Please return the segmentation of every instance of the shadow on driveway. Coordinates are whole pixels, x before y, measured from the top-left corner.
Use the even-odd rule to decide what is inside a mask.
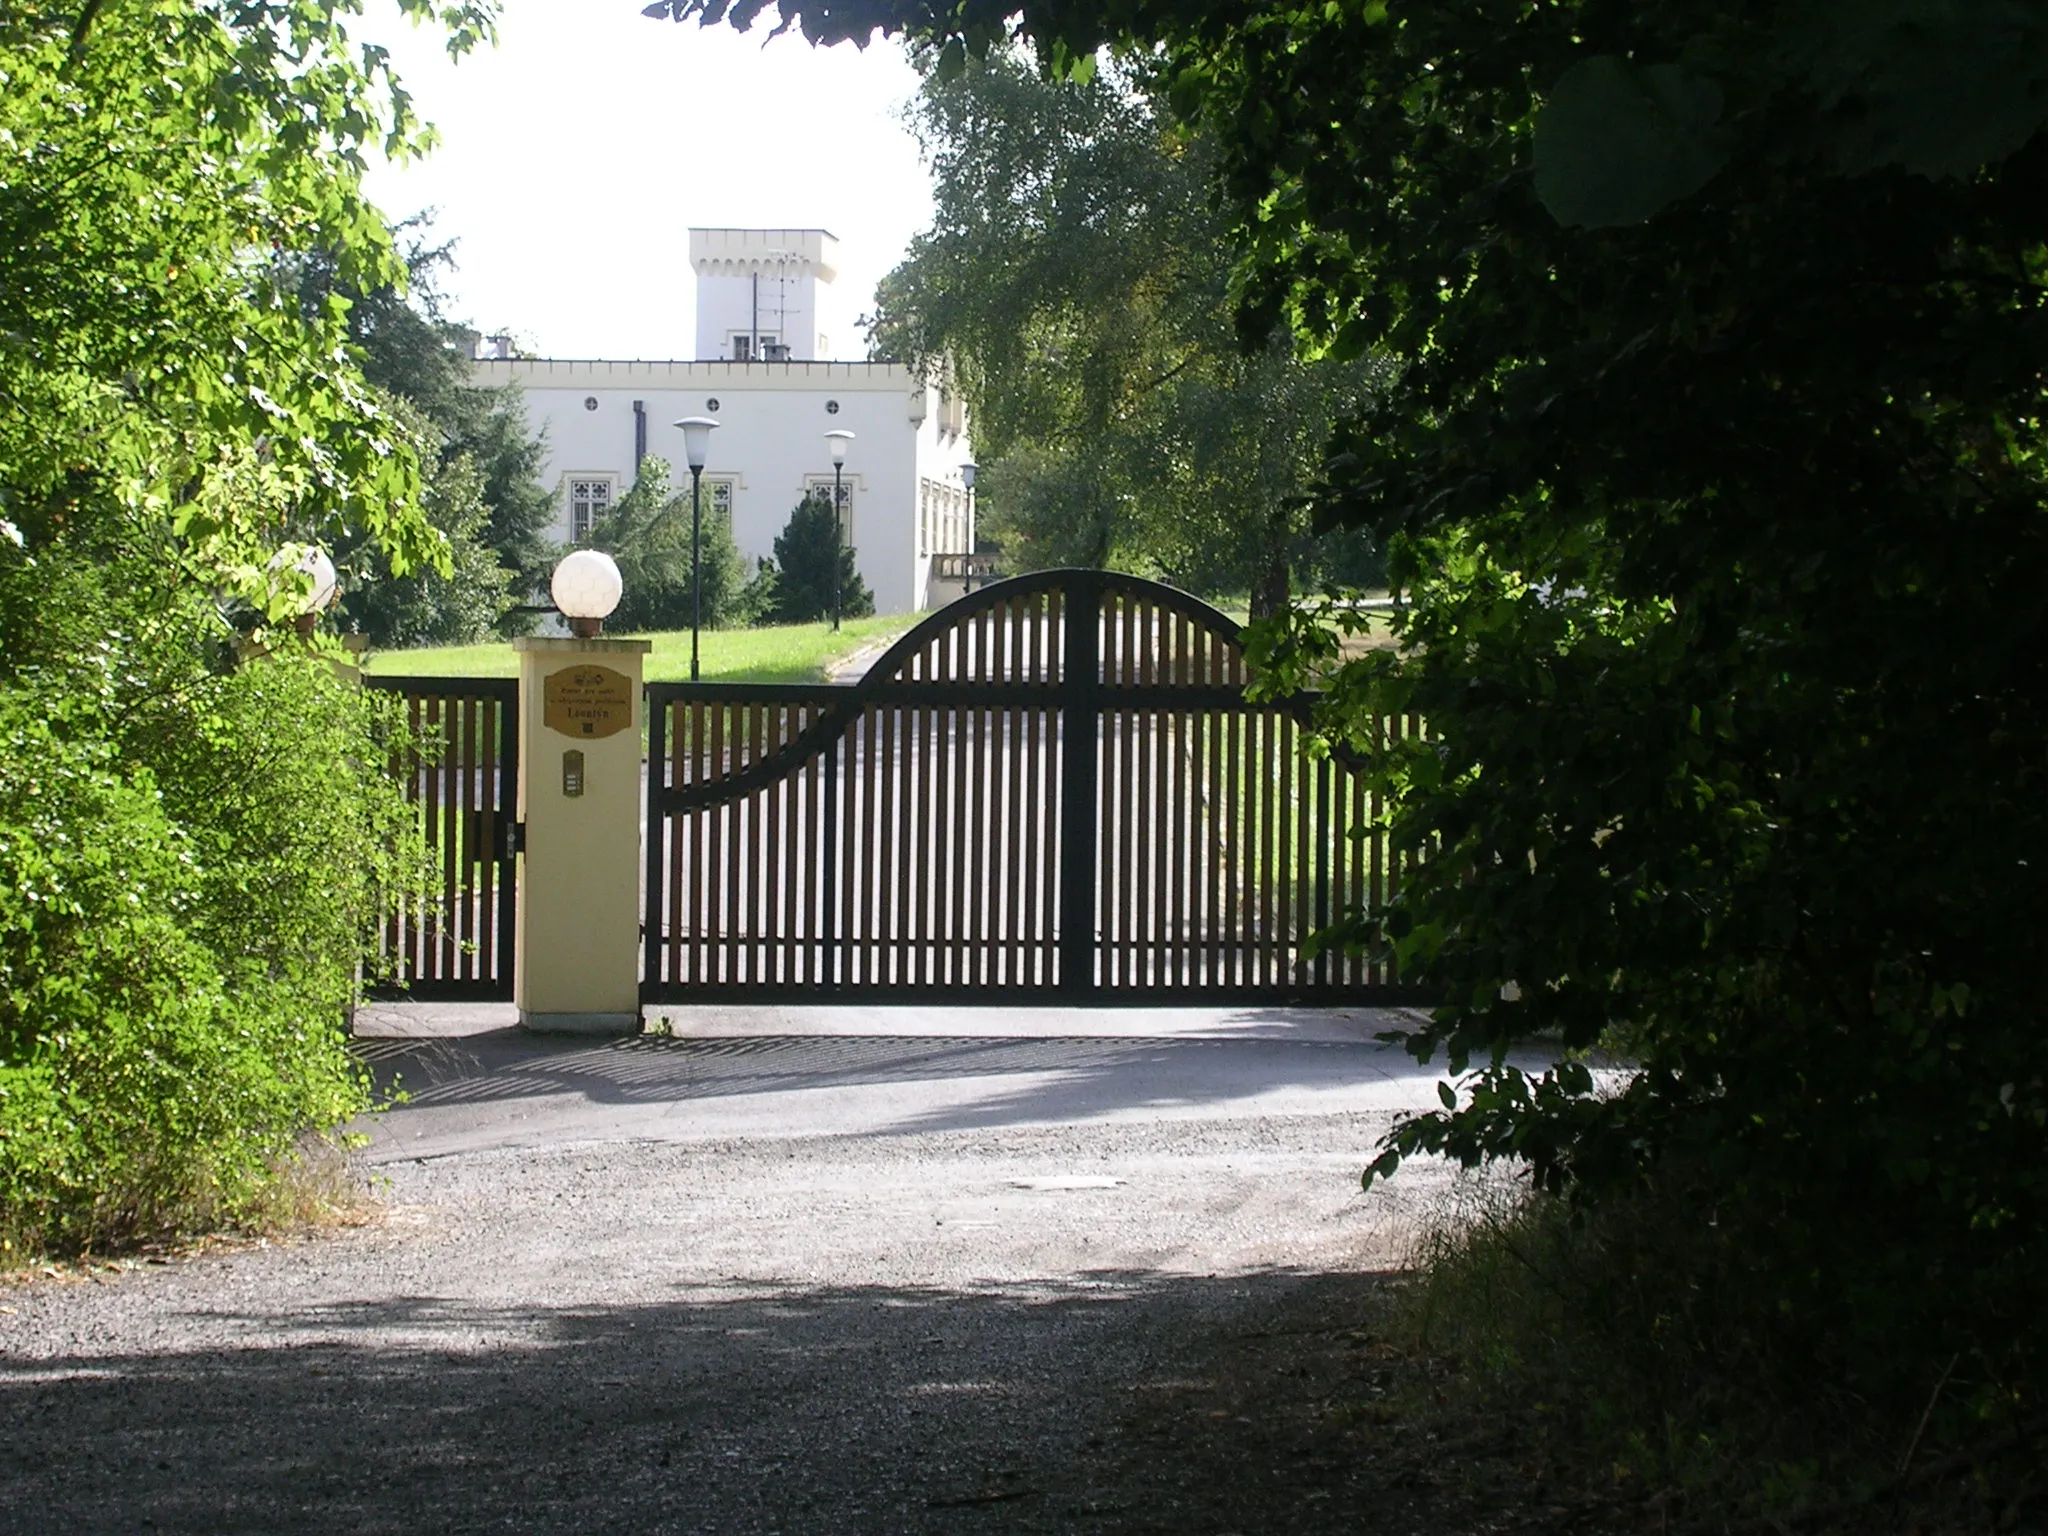
[[[169,1353],[68,1355],[0,1363],[0,1528],[9,1531],[691,1532],[1260,1531],[1448,1530],[1446,1496],[1409,1468],[1391,1481],[1359,1436],[1375,1435],[1370,1340],[1358,1330],[1378,1278],[1277,1271],[1219,1279],[1098,1272],[1043,1286],[950,1291],[877,1287],[759,1287],[614,1308],[488,1308],[420,1295],[243,1317],[208,1308],[264,1343]]]

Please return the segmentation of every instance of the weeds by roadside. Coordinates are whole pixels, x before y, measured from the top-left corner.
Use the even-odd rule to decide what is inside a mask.
[[[2023,1386],[1995,1380],[1980,1364],[1903,1337],[1885,1362],[1863,1361],[1841,1351],[1825,1317],[1800,1315],[1775,1302],[1746,1260],[1742,1239],[1691,1208],[1665,1209],[1651,1196],[1593,1217],[1549,1198],[1474,1184],[1423,1240],[1412,1278],[1385,1292],[1385,1332],[1397,1347],[1391,1400],[1403,1416],[1448,1427],[1487,1425],[1526,1467],[1545,1468],[1553,1481],[1647,1529],[1717,1531],[2040,1530],[2048,1520],[2042,1472],[2048,1422],[2029,1416]]]

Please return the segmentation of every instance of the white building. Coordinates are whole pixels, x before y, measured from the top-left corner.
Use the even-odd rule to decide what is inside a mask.
[[[530,425],[545,436],[544,480],[557,497],[556,538],[575,543],[630,486],[642,457],[667,459],[679,491],[690,483],[678,419],[704,415],[718,420],[703,475],[704,515],[728,519],[738,548],[748,557],[771,557],[773,541],[806,491],[834,483],[827,431],[852,431],[841,474],[842,511],[858,569],[884,615],[934,607],[961,593],[964,557],[974,549],[971,505],[961,468],[972,460],[962,403],[942,388],[929,387],[901,364],[829,360],[828,340],[818,329],[818,285],[832,282],[835,238],[821,229],[692,229],[689,254],[697,275],[697,360],[651,361],[486,358],[474,365],[480,385],[520,384]]]

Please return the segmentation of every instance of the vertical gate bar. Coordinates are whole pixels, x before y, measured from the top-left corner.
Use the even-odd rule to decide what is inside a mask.
[[[1303,750],[1303,728],[1290,712],[1279,718],[1289,743],[1286,755],[1286,776],[1288,815],[1294,816],[1294,907],[1290,924],[1294,953],[1284,980],[1291,987],[1300,981],[1300,946],[1309,934],[1309,921],[1314,910],[1311,883],[1315,869],[1309,853],[1309,826],[1313,804],[1309,795],[1309,759]]]
[[[1162,988],[1168,981],[1168,953],[1173,937],[1169,919],[1170,892],[1180,855],[1180,835],[1170,788],[1173,763],[1171,730],[1172,712],[1163,709],[1150,712],[1152,741],[1154,785],[1153,893],[1150,926],[1154,940],[1150,955],[1150,985]]]
[[[1133,986],[1136,976],[1137,879],[1133,876],[1142,835],[1138,826],[1136,786],[1137,724],[1136,713],[1127,697],[1120,697],[1116,705],[1117,738],[1116,788],[1104,823],[1115,828],[1117,846],[1112,887],[1117,894],[1117,961],[1121,986]]]
[[[1191,793],[1201,806],[1193,834],[1198,846],[1196,882],[1191,892],[1190,971],[1195,984],[1213,988],[1219,982],[1223,865],[1221,783],[1222,761],[1220,712],[1205,708],[1191,717],[1198,749],[1191,770]]]
[[[886,910],[883,928],[884,947],[878,963],[884,982],[900,985],[907,979],[902,970],[899,938],[902,931],[902,907],[899,897],[900,875],[896,874],[905,862],[904,819],[899,813],[903,766],[900,760],[903,714],[900,704],[887,707],[883,718],[882,785],[878,806],[884,830],[883,851],[881,856],[880,897]]]
[[[1056,950],[1058,885],[1056,865],[1059,846],[1057,790],[1059,780],[1058,713],[1052,690],[1053,642],[1051,594],[1041,595],[1033,599],[1032,620],[1035,632],[1037,678],[1045,701],[1033,710],[1028,729],[1031,737],[1033,786],[1031,806],[1033,817],[1028,837],[1031,854],[1030,875],[1034,881],[1033,950],[1033,981],[1041,987],[1054,988],[1058,981]]]
[[[732,978],[723,971],[722,939],[726,923],[722,899],[727,807],[717,803],[706,810],[707,834],[705,881],[705,901],[701,937],[706,982],[729,982]],[[726,773],[726,739],[727,705],[714,701],[707,709],[708,737],[705,760],[705,781],[711,783]]]
[[[468,844],[469,831],[467,819],[471,773],[470,722],[470,700],[457,695],[451,696],[448,706],[453,722],[452,771],[449,782],[451,844],[454,857],[450,886],[452,895],[451,930],[455,944],[450,979],[460,981],[467,976],[471,960],[472,937],[469,907]]]
[[[422,696],[422,740],[433,744],[421,750],[420,795],[425,854],[435,877],[421,892],[415,936],[419,954],[416,975],[420,980],[438,977],[438,955],[442,929],[439,914],[438,859],[441,842],[441,777],[445,747],[440,720],[440,700],[432,694]]]
[[[709,827],[710,808],[701,807],[690,812],[687,825],[689,836],[688,909],[686,924],[679,916],[678,927],[687,944],[688,982],[695,987],[709,980],[709,965],[704,949]],[[690,784],[695,785],[704,782],[709,723],[703,701],[691,701]]]
[[[1280,843],[1276,836],[1279,806],[1273,775],[1277,756],[1275,721],[1272,709],[1268,706],[1259,712],[1259,796],[1261,809],[1259,846],[1260,892],[1260,944],[1256,982],[1262,986],[1271,986],[1274,976],[1279,918]]]
[[[499,816],[508,823],[517,817],[519,777],[521,768],[518,694],[515,690],[499,709],[498,718],[501,732],[497,791]],[[516,855],[507,859],[499,873],[498,994],[509,1000],[513,994],[516,960],[517,885]],[[510,848],[510,838],[498,846]]]
[[[1135,794],[1135,814],[1132,818],[1132,873],[1133,949],[1129,960],[1134,985],[1148,989],[1157,984],[1153,964],[1156,954],[1155,870],[1160,811],[1154,791],[1156,782],[1156,715],[1143,704],[1155,680],[1157,606],[1149,599],[1131,601],[1133,645],[1130,660],[1132,697],[1130,715],[1134,752],[1128,775]]]
[[[751,862],[753,835],[751,796],[725,800],[722,808],[727,830],[727,848],[722,870],[724,895],[722,900],[723,974],[727,984],[744,984],[746,913],[745,874]],[[723,775],[728,781],[741,775],[748,765],[751,704],[737,700],[725,706],[729,719]]]
[[[929,985],[937,975],[931,947],[933,916],[933,887],[940,861],[939,821],[933,801],[933,785],[935,773],[934,707],[928,704],[917,707],[913,717],[918,742],[916,770],[917,806],[914,821],[919,850],[914,895],[915,908],[912,920],[914,979],[919,986]]]
[[[1183,707],[1169,712],[1172,816],[1170,822],[1173,849],[1167,862],[1171,872],[1170,902],[1168,920],[1171,943],[1168,982],[1177,989],[1191,981],[1185,955],[1188,930],[1189,886],[1198,877],[1199,839],[1188,792],[1188,759],[1192,752],[1191,735],[1192,713]]]
[[[869,705],[862,710],[860,743],[861,761],[859,804],[861,851],[860,945],[856,980],[871,985],[879,981],[877,940],[880,930],[877,896],[877,837],[876,818],[880,805],[878,790],[878,757],[881,709]]]
[[[779,913],[775,919],[776,947],[775,979],[782,985],[793,986],[799,977],[796,938],[800,875],[802,814],[801,809],[801,768],[795,765],[778,779],[776,787],[780,847],[778,871]],[[792,703],[784,709],[780,740],[785,744],[798,738],[806,724],[804,707]]]
[[[1383,793],[1376,785],[1369,797],[1368,808],[1371,830],[1367,868],[1366,901],[1369,909],[1376,914],[1384,910],[1386,893],[1384,879],[1386,840],[1381,820],[1385,806]],[[1383,754],[1389,747],[1387,720],[1383,718],[1372,722],[1375,748]],[[1375,980],[1384,980],[1384,961],[1375,964]]]
[[[1095,921],[1097,902],[1097,830],[1099,751],[1098,737],[1102,600],[1102,579],[1093,571],[1070,574],[1059,595],[1061,648],[1057,657],[1061,714],[1059,906],[1060,990],[1071,1000],[1085,999],[1095,991]]]
[[[1248,709],[1242,717],[1242,801],[1241,854],[1243,894],[1243,939],[1241,969],[1237,984],[1252,987],[1259,981],[1260,947],[1264,932],[1261,915],[1264,853],[1260,839],[1261,819],[1267,802],[1261,787],[1260,733],[1263,716],[1257,709]]]
[[[1175,852],[1172,862],[1171,962],[1170,981],[1177,989],[1195,985],[1195,960],[1189,946],[1195,931],[1195,912],[1202,875],[1203,845],[1198,774],[1198,716],[1192,707],[1182,706],[1172,711],[1173,730],[1172,753],[1175,810]]]
[[[1274,848],[1277,877],[1275,885],[1275,943],[1270,984],[1285,985],[1290,978],[1297,917],[1294,900],[1296,870],[1293,831],[1295,816],[1291,717],[1272,707],[1275,747],[1272,776],[1275,787],[1275,815]]]
[[[990,832],[987,803],[988,778],[985,746],[984,711],[977,705],[967,709],[966,839],[968,858],[967,880],[964,890],[962,968],[968,983],[978,986],[982,983],[985,952],[986,843]]]
[[[780,850],[784,775],[778,775],[754,793],[763,830],[756,866],[759,889],[755,905],[757,916],[753,937],[757,958],[757,980],[772,985],[781,981],[780,953],[777,944],[777,919],[781,888]],[[763,756],[772,758],[784,744],[786,707],[777,700],[763,705],[764,729]]]
[[[665,926],[663,903],[663,877],[667,851],[667,825],[660,805],[667,755],[668,703],[664,700],[658,702],[643,689],[642,704],[647,727],[646,782],[643,799],[645,876],[643,889],[642,944],[643,995],[661,980],[662,937]]]
[[[742,927],[744,937],[743,968],[746,980],[757,985],[766,980],[766,956],[762,946],[767,929],[763,905],[766,883],[766,866],[772,786],[764,786],[745,797],[748,825],[747,852],[743,874],[746,886]],[[763,761],[769,753],[770,705],[758,700],[748,708],[748,767]]]
[[[946,823],[952,855],[950,863],[951,877],[946,906],[948,948],[946,980],[956,988],[967,981],[966,926],[965,909],[969,896],[967,888],[967,846],[970,836],[969,791],[966,720],[968,709],[959,703],[947,707],[952,775],[952,795]],[[965,671],[964,660],[956,655],[956,676]],[[961,639],[955,632],[956,647]]]
[[[662,975],[665,982],[681,984],[687,977],[687,927],[690,917],[689,879],[694,868],[693,837],[693,812],[672,812],[665,821],[664,834],[668,850],[668,878],[667,933]],[[690,710],[686,700],[672,700],[669,716],[669,786],[681,789],[688,781],[687,756],[692,750]]]
[[[841,888],[841,783],[840,760],[847,733],[847,723],[841,720],[829,734],[823,764],[823,816],[822,820],[823,866],[821,873],[820,945],[821,983],[833,987],[842,981],[840,947],[844,894]]]
[[[1023,846],[1023,831],[1028,812],[1025,805],[1024,708],[1013,708],[1006,713],[1005,739],[1008,762],[1008,814],[1007,853],[1009,873],[1005,927],[1007,959],[1003,979],[1014,986],[1027,981],[1025,940],[1027,900],[1026,861]]]
[[[1327,930],[1331,919],[1330,888],[1333,852],[1332,832],[1334,762],[1325,756],[1314,764],[1317,828],[1315,838],[1316,856],[1314,926],[1317,931]],[[1314,965],[1313,981],[1319,986],[1327,986],[1332,979],[1327,948],[1318,952]]]
[[[984,828],[981,815],[982,783],[980,709],[968,701],[955,711],[959,776],[957,781],[956,827],[965,857],[953,905],[956,925],[955,984],[971,984],[976,981],[977,935],[981,891],[979,879]],[[982,638],[979,614],[957,630],[961,652],[960,678],[971,682],[979,676]]]
[[[712,985],[723,979],[719,973],[720,897],[725,808],[711,804],[702,812],[703,840],[703,887],[698,936],[704,982]],[[724,705],[707,701],[700,781],[708,784],[720,776],[724,755]]]
[[[803,871],[803,891],[799,925],[801,944],[802,980],[805,985],[815,985],[823,972],[818,943],[821,932],[819,874],[823,858],[824,813],[821,794],[823,751],[808,758],[804,770],[804,810],[800,823],[804,831],[800,847]]]
[[[1348,769],[1340,779],[1345,794],[1342,815],[1343,855],[1345,906],[1352,908],[1362,906],[1365,900],[1363,888],[1364,844],[1352,835],[1354,827],[1361,833],[1370,833],[1363,819],[1367,788],[1363,773],[1357,769]],[[1347,956],[1346,981],[1355,984],[1368,982],[1367,957],[1362,951]]]
[[[456,861],[453,885],[455,897],[454,930],[456,940],[455,963],[451,979],[464,980],[474,978],[475,950],[475,916],[472,906],[472,832],[470,817],[474,771],[474,748],[472,739],[475,712],[473,699],[457,696],[450,699],[455,721],[455,771],[452,812],[454,819]]]
[[[1124,874],[1128,915],[1125,970],[1127,987],[1147,986],[1146,960],[1149,952],[1150,865],[1155,831],[1150,800],[1150,722],[1144,695],[1150,661],[1151,603],[1134,593],[1124,597],[1126,647],[1122,670],[1125,692],[1122,700],[1127,753],[1123,766],[1123,818],[1128,829]]]
[[[921,865],[914,842],[912,798],[915,712],[899,705],[892,715],[894,788],[892,810],[892,849],[895,886],[892,901],[892,936],[895,944],[890,976],[895,985],[908,985],[912,980],[909,942],[913,932],[911,886],[912,872]]]
[[[1019,711],[1020,825],[1018,861],[1021,882],[1016,920],[1019,949],[1017,981],[1033,988],[1044,982],[1042,939],[1043,892],[1049,884],[1042,869],[1039,831],[1044,819],[1043,783],[1039,732],[1040,708],[1035,702]],[[1036,623],[1035,611],[1028,615],[1027,622]]]
[[[498,912],[492,901],[492,872],[498,868],[498,817],[492,813],[492,793],[498,781],[498,740],[493,730],[498,724],[498,700],[487,694],[477,694],[477,806],[475,810],[475,841],[469,862],[469,878],[473,883],[469,896],[477,912],[477,982],[498,980]]]
[[[1125,773],[1131,802],[1126,808],[1131,827],[1129,877],[1132,949],[1128,960],[1130,984],[1144,989],[1154,985],[1151,964],[1156,917],[1153,911],[1153,855],[1158,835],[1156,802],[1153,793],[1153,711],[1134,707],[1126,710],[1132,754]],[[1143,697],[1134,691],[1133,706]],[[1150,659],[1140,653],[1141,666]],[[1141,632],[1140,645],[1146,644]]]
[[[445,981],[458,974],[457,935],[455,921],[457,859],[459,852],[459,823],[450,799],[458,744],[452,716],[456,710],[454,698],[443,695],[436,700],[436,713],[442,747],[436,778],[435,797],[439,819],[437,844],[441,862],[441,903],[438,926],[439,942],[435,975]]]
[[[1225,986],[1237,985],[1240,963],[1239,939],[1244,913],[1243,851],[1244,825],[1241,772],[1243,710],[1240,702],[1223,710],[1219,723],[1224,739],[1222,773],[1225,785],[1219,807],[1224,843],[1223,899],[1225,920],[1219,931],[1222,937],[1219,981]],[[1240,648],[1235,642],[1225,642],[1216,653],[1219,679],[1231,682]]]

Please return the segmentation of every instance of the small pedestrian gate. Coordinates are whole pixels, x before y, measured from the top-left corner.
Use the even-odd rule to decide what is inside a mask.
[[[416,813],[416,828],[437,875],[431,892],[388,915],[380,932],[380,973],[363,990],[371,998],[423,1001],[510,1000],[513,996],[517,779],[519,767],[517,682],[509,679],[397,677],[364,679],[368,688],[400,695],[415,744],[391,765]]]
[[[668,1002],[782,998],[945,1001],[1386,1000],[1402,995],[1386,968],[1359,955],[1304,954],[1304,939],[1348,908],[1383,903],[1400,876],[1361,769],[1301,752],[1308,699],[1250,704],[1237,625],[1209,606],[1158,584],[1111,573],[1061,570],[994,584],[950,605],[911,630],[854,686],[649,685],[643,1001]]]

